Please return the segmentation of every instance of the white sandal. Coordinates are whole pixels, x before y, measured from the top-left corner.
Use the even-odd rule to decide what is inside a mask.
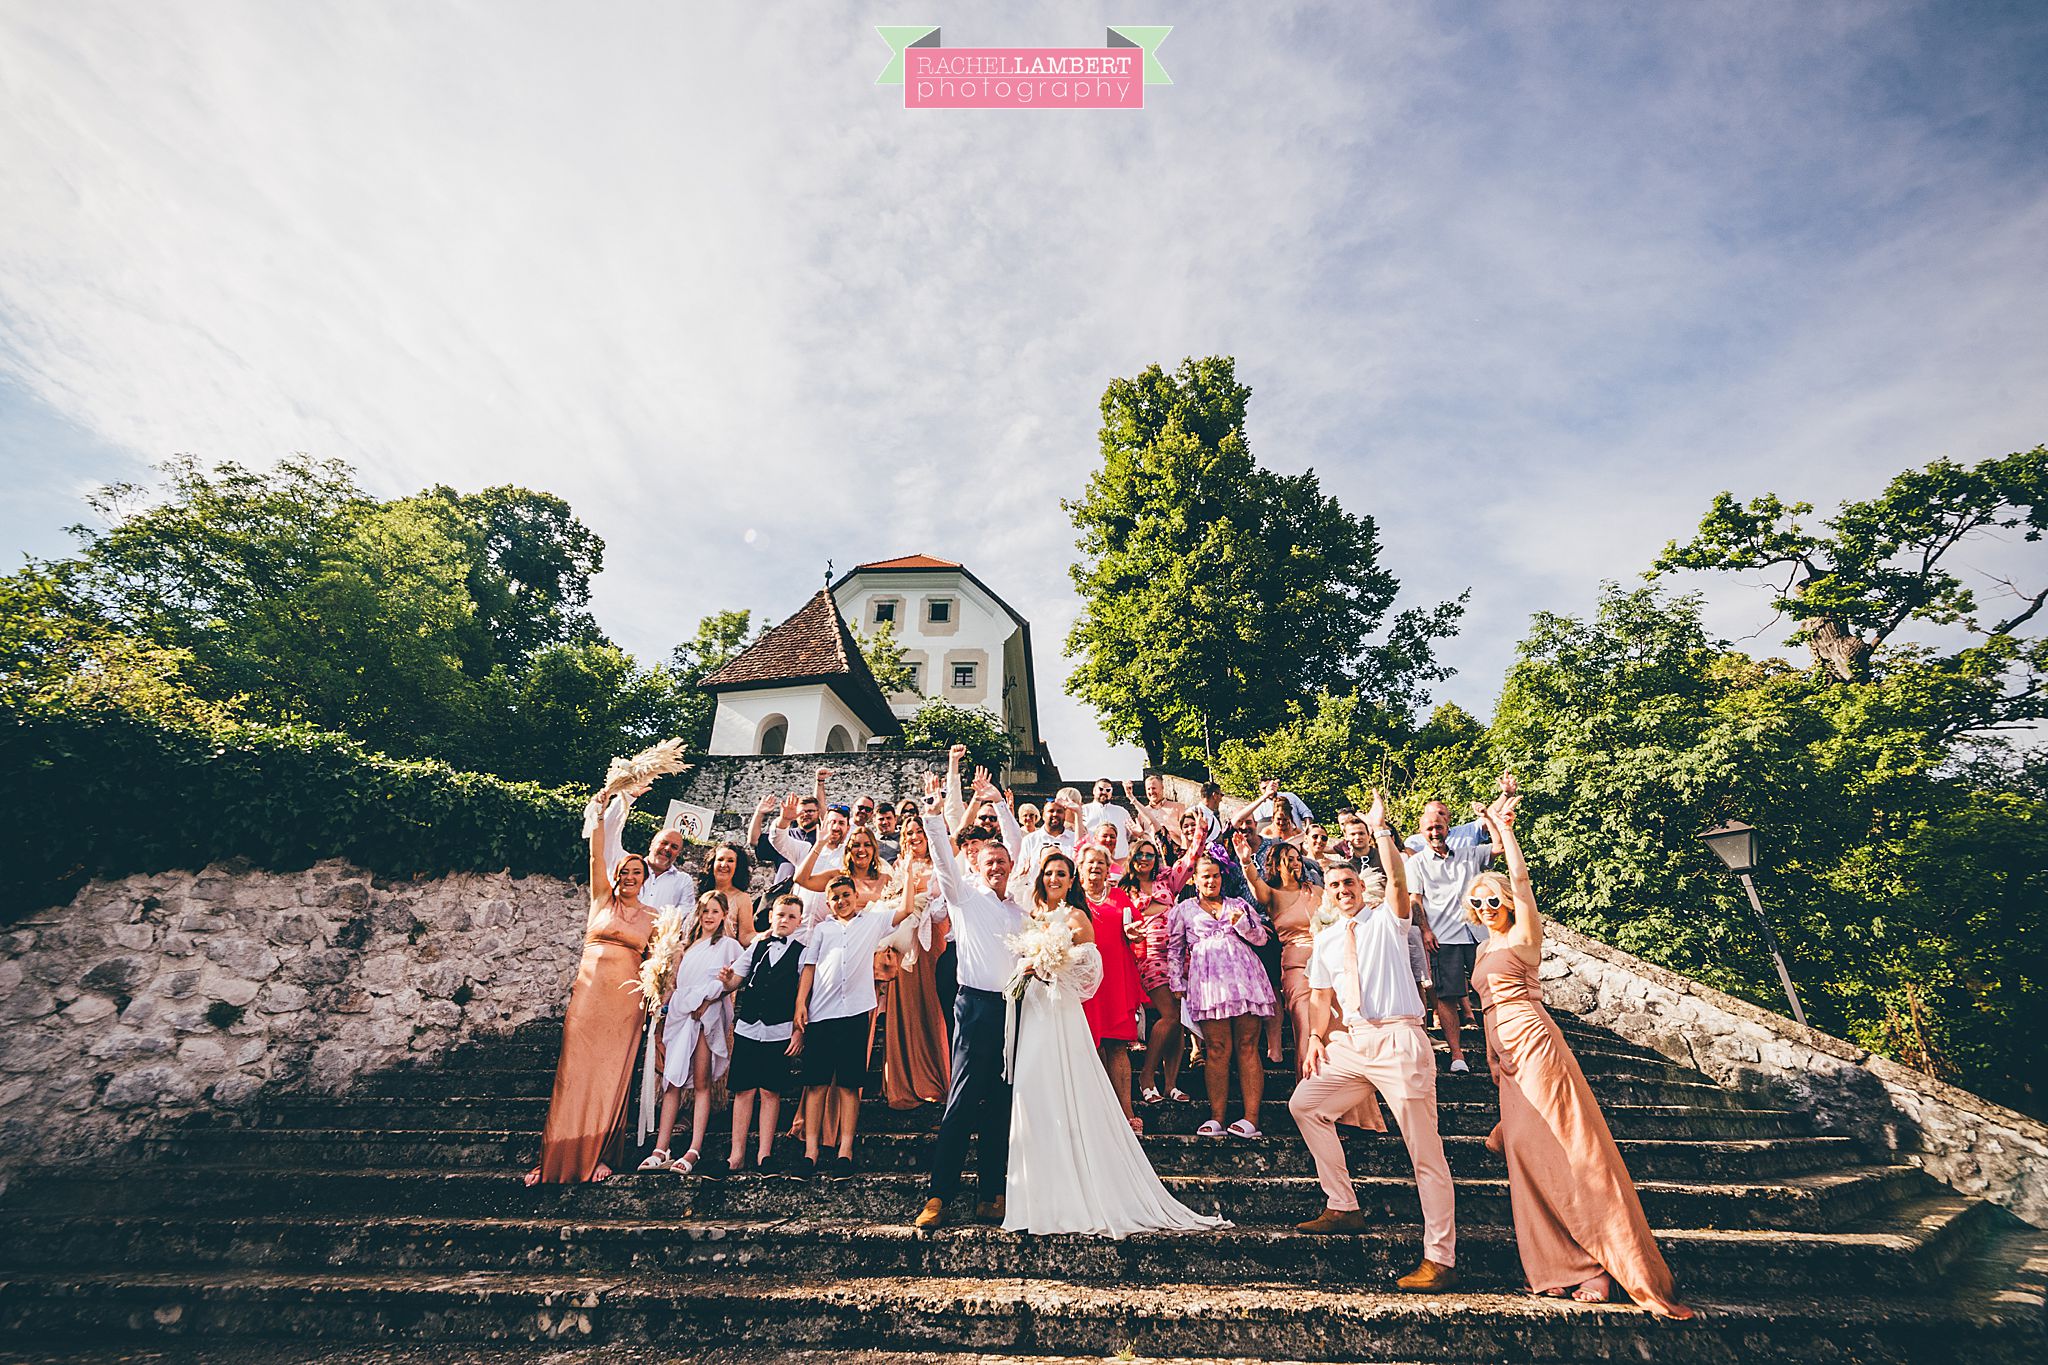
[[[1195,1136],[1207,1138],[1223,1138],[1226,1133],[1225,1127],[1213,1119],[1204,1122],[1196,1131]]]
[[[1173,1102],[1185,1104],[1193,1102],[1192,1097],[1176,1086],[1167,1093],[1167,1098]]]
[[[670,1152],[666,1149],[657,1148],[636,1168],[642,1172],[653,1171],[668,1168],[672,1161]]]
[[[1146,1087],[1141,1090],[1140,1102],[1149,1105],[1158,1103],[1162,1100],[1161,1092],[1155,1087]]]
[[[1263,1140],[1264,1134],[1252,1124],[1249,1119],[1241,1118],[1229,1126],[1226,1131],[1229,1135],[1248,1140]]]
[[[692,1173],[701,1157],[698,1151],[692,1149],[671,1164],[670,1169],[682,1175],[688,1175]]]

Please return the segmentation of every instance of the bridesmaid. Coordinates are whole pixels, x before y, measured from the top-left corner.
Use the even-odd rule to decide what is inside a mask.
[[[1280,945],[1279,965],[1282,1002],[1292,1022],[1298,1075],[1307,1055],[1303,1045],[1310,1032],[1308,966],[1315,936],[1314,919],[1323,902],[1323,888],[1305,881],[1301,850],[1289,843],[1275,844],[1268,860],[1273,879],[1269,884],[1261,874],[1247,837],[1240,834],[1238,848],[1241,863],[1254,900],[1265,910]]]
[[[541,1145],[541,1163],[525,1176],[525,1184],[603,1181],[613,1174],[612,1162],[623,1156],[626,1110],[637,1049],[646,1013],[636,983],[653,927],[653,911],[638,899],[646,877],[646,862],[637,854],[624,855],[615,871],[607,871],[603,822],[597,819],[590,840],[591,903],[583,952],[564,1019],[562,1046]]]
[[[911,1109],[922,1103],[941,1103],[947,1095],[950,1078],[950,1045],[944,1013],[939,1001],[936,970],[939,955],[946,946],[947,923],[942,920],[928,926],[907,921],[913,932],[930,933],[932,938],[901,958],[883,990],[884,1094],[892,1109]],[[895,867],[901,894],[922,916],[936,895],[928,838],[920,820],[910,820],[899,827],[901,857]]]
[[[1638,1305],[1673,1318],[1691,1318],[1693,1311],[1676,1301],[1672,1276],[1658,1250],[1626,1167],[1579,1065],[1542,1001],[1539,976],[1543,931],[1522,850],[1507,818],[1519,798],[1507,795],[1478,811],[1508,872],[1484,872],[1468,888],[1468,914],[1490,931],[1473,967],[1473,983],[1483,1003],[1488,1062],[1499,1090],[1501,1120],[1487,1144],[1506,1157],[1516,1241],[1529,1285],[1537,1293],[1604,1303],[1617,1280]]]
[[[1083,845],[1078,856],[1079,883],[1091,917],[1095,940],[1103,962],[1103,978],[1096,992],[1082,1004],[1100,1058],[1132,1131],[1142,1133],[1143,1126],[1132,1110],[1130,1049],[1137,1040],[1139,1009],[1145,1001],[1132,941],[1143,936],[1142,916],[1127,892],[1112,886],[1113,863],[1109,848],[1100,842]]]

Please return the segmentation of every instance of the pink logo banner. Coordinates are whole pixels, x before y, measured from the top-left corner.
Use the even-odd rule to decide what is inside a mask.
[[[1143,109],[1146,53],[1137,47],[1067,48],[950,48],[910,46],[903,51],[904,108],[959,109],[1087,108],[1096,109]]]

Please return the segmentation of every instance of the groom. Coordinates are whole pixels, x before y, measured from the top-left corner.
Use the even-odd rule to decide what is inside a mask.
[[[991,787],[975,795],[994,807],[1002,835],[967,845],[973,876],[963,876],[936,795],[927,795],[923,823],[956,948],[959,990],[955,1001],[950,1088],[932,1159],[929,1197],[912,1226],[927,1230],[945,1221],[947,1204],[958,1192],[970,1138],[979,1132],[978,1183],[982,1199],[975,1212],[979,1219],[1000,1223],[1004,1217],[1012,1091],[1003,1075],[1005,1002],[1001,993],[1017,960],[1004,940],[1021,932],[1025,914],[1006,894],[1012,867],[1011,850],[1022,836],[1013,814]]]

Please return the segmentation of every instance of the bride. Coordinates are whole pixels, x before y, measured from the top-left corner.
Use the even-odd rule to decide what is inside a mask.
[[[1051,850],[1043,857],[1030,891],[1027,928],[1064,917],[1074,941],[1068,963],[1051,982],[1024,972],[1022,1000],[1010,1006],[1013,1090],[1004,1229],[1034,1233],[1080,1233],[1120,1238],[1137,1231],[1210,1229],[1229,1225],[1224,1219],[1197,1214],[1172,1198],[1156,1175],[1126,1119],[1099,1058],[1081,1004],[1103,981],[1102,958],[1094,943],[1093,922],[1078,889],[1075,864],[1063,851]]]

